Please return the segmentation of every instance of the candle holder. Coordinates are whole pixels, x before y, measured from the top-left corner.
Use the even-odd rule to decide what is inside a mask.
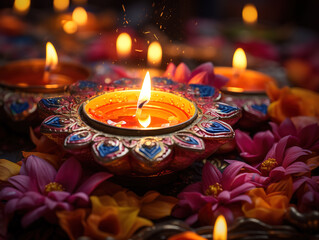
[[[37,102],[44,97],[56,96],[64,92],[69,85],[77,81],[89,78],[90,72],[87,68],[79,64],[63,62],[58,64],[56,68],[50,72],[48,82],[44,78],[45,60],[39,59],[31,59],[12,62],[0,67],[0,112],[7,124],[12,125],[13,129],[20,131],[24,131],[30,126],[39,123],[39,120],[37,116]]]
[[[233,139],[234,132],[230,124],[237,122],[241,116],[241,109],[217,101],[221,98],[221,93],[213,87],[202,85],[184,85],[165,78],[153,78],[153,86],[150,104],[150,111],[156,111],[152,116],[166,119],[166,113],[172,114],[181,121],[160,126],[152,126],[148,128],[126,128],[103,120],[103,116],[109,111],[128,109],[134,104],[135,110],[139,92],[135,89],[141,85],[141,79],[121,79],[110,84],[92,84],[88,81],[75,83],[70,88],[72,96],[42,99],[37,106],[45,119],[41,125],[41,132],[63,146],[68,151],[87,163],[97,162],[111,172],[117,175],[134,176],[162,176],[187,167],[197,160],[204,159],[213,153],[222,145]],[[92,112],[99,112],[101,118],[92,116]],[[180,114],[185,114],[184,120]]]

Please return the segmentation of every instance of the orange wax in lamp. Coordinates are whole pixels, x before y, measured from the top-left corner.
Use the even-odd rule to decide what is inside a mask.
[[[84,105],[84,112],[89,121],[104,125],[108,125],[118,128],[144,130],[170,130],[175,127],[180,128],[184,127],[185,124],[189,124],[190,121],[194,121],[197,116],[197,109],[194,103],[183,97],[171,93],[159,91],[151,91],[150,74],[147,71],[141,91],[137,90],[118,91],[106,93],[90,100]],[[129,134],[129,130],[125,133]]]
[[[30,92],[53,92],[64,91],[66,86],[77,81],[86,79],[89,77],[90,73],[88,69],[80,65],[73,63],[61,62],[63,63],[58,62],[58,59],[56,51],[53,45],[49,41],[46,46],[46,60],[42,59],[31,59],[12,62],[0,67],[0,85],[10,88],[19,89]]]
[[[235,52],[233,58],[233,68],[229,67],[216,67],[214,70],[215,74],[219,74],[228,77],[230,80],[226,85],[224,90],[231,92],[248,92],[265,93],[266,85],[270,82],[276,83],[276,81],[271,77],[265,74],[255,71],[246,69],[247,61],[245,53],[243,49],[239,48]]]

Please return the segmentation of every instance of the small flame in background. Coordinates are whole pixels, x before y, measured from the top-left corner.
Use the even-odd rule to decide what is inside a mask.
[[[132,45],[132,40],[129,34],[127,33],[121,33],[118,37],[116,43],[116,48],[118,57],[123,59],[129,57],[131,53]]]
[[[227,224],[225,219],[223,215],[219,215],[216,220],[214,227],[213,234],[213,239],[216,240],[227,240]]]
[[[160,66],[162,61],[162,48],[159,42],[155,41],[149,45],[147,56],[147,60],[149,65],[154,66]]]
[[[241,48],[237,48],[235,52],[233,58],[233,68],[237,70],[238,71],[244,71],[246,69],[247,65],[247,60],[246,55],[243,49]]]
[[[72,19],[77,25],[82,26],[86,24],[88,19],[88,15],[86,11],[83,7],[78,7],[76,8],[75,8],[72,14]]]
[[[15,0],[14,3],[13,8],[15,13],[16,12],[18,14],[22,15],[26,15],[28,12],[30,7],[31,1],[32,0]]]
[[[248,24],[255,24],[257,22],[258,18],[258,14],[257,10],[255,6],[251,4],[246,4],[243,9],[242,12],[242,17],[245,23]]]
[[[151,96],[151,81],[149,72],[147,71],[146,75],[145,76],[141,90],[137,104],[137,110],[136,115],[140,124],[145,128],[148,127],[151,122],[151,117],[149,114],[147,117],[143,117],[142,113],[142,107],[147,104],[150,100]]]
[[[55,11],[60,12],[67,10],[69,6],[70,2],[69,0],[54,0],[53,2],[53,6]]]
[[[48,72],[49,71],[57,66],[58,62],[58,58],[57,53],[54,47],[51,42],[47,42],[46,47],[46,61],[45,68]]]

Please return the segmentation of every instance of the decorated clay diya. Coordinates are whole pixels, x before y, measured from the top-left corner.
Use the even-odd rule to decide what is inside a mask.
[[[28,129],[28,125],[24,121],[29,119],[29,123],[32,124],[36,117],[37,102],[42,98],[46,96],[54,96],[63,93],[69,85],[78,81],[86,79],[90,76],[90,71],[85,67],[79,64],[64,62],[57,62],[57,55],[52,45],[53,50],[48,50],[48,52],[53,51],[53,55],[55,59],[51,59],[47,53],[47,59],[36,59],[24,60],[12,62],[0,67],[0,98],[2,101],[3,107],[0,111],[4,111],[4,117],[8,119],[7,123],[11,123],[19,121],[24,124]]]
[[[141,91],[129,87],[141,85],[140,80],[122,79],[108,85],[93,85],[77,83],[71,86],[72,96],[64,97],[43,99],[39,102],[38,107],[46,118],[41,124],[41,132],[58,143],[63,144],[65,149],[75,154],[84,161],[89,162],[94,160],[111,172],[117,175],[136,176],[151,176],[169,173],[186,168],[195,161],[207,157],[213,153],[222,145],[233,139],[234,132],[230,124],[234,124],[241,116],[241,109],[219,102],[221,92],[209,86],[199,85],[182,85],[165,78],[154,78],[149,100],[142,108],[142,114],[138,114],[140,95]],[[146,125],[141,124],[139,120],[144,119],[143,114],[151,118],[150,122]],[[97,93],[92,97],[91,92]],[[85,92],[81,88],[85,87]]]
[[[233,93],[256,94],[265,94],[265,90],[268,83],[272,82],[273,83],[277,82],[271,77],[267,75],[257,71],[251,70],[246,70],[247,62],[245,53],[243,49],[239,48],[235,51],[233,58],[233,67],[214,67],[215,74],[220,74],[230,79],[222,91],[229,93]]]

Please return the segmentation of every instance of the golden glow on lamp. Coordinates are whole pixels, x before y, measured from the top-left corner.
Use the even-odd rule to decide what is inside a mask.
[[[79,26],[82,26],[86,24],[87,23],[88,15],[85,9],[81,7],[76,7],[78,8],[75,8],[72,14],[72,18],[74,22],[75,21]]]
[[[60,12],[67,10],[69,6],[69,2],[71,1],[68,0],[54,0],[53,3],[54,10]]]
[[[258,14],[257,10],[255,6],[251,4],[246,4],[243,9],[242,11],[242,15],[243,21],[247,24],[255,24],[257,22],[258,18]]]
[[[116,42],[116,46],[117,54],[119,58],[126,58],[130,56],[131,52],[132,44],[132,40],[129,34],[127,33],[121,33],[118,37]]]
[[[154,66],[159,66],[161,65],[162,57],[162,49],[160,43],[156,41],[153,41],[149,46],[147,56],[148,64]]]
[[[15,0],[14,3],[13,8],[16,13],[23,15],[27,14],[27,13],[29,10],[31,2],[31,0]]]

